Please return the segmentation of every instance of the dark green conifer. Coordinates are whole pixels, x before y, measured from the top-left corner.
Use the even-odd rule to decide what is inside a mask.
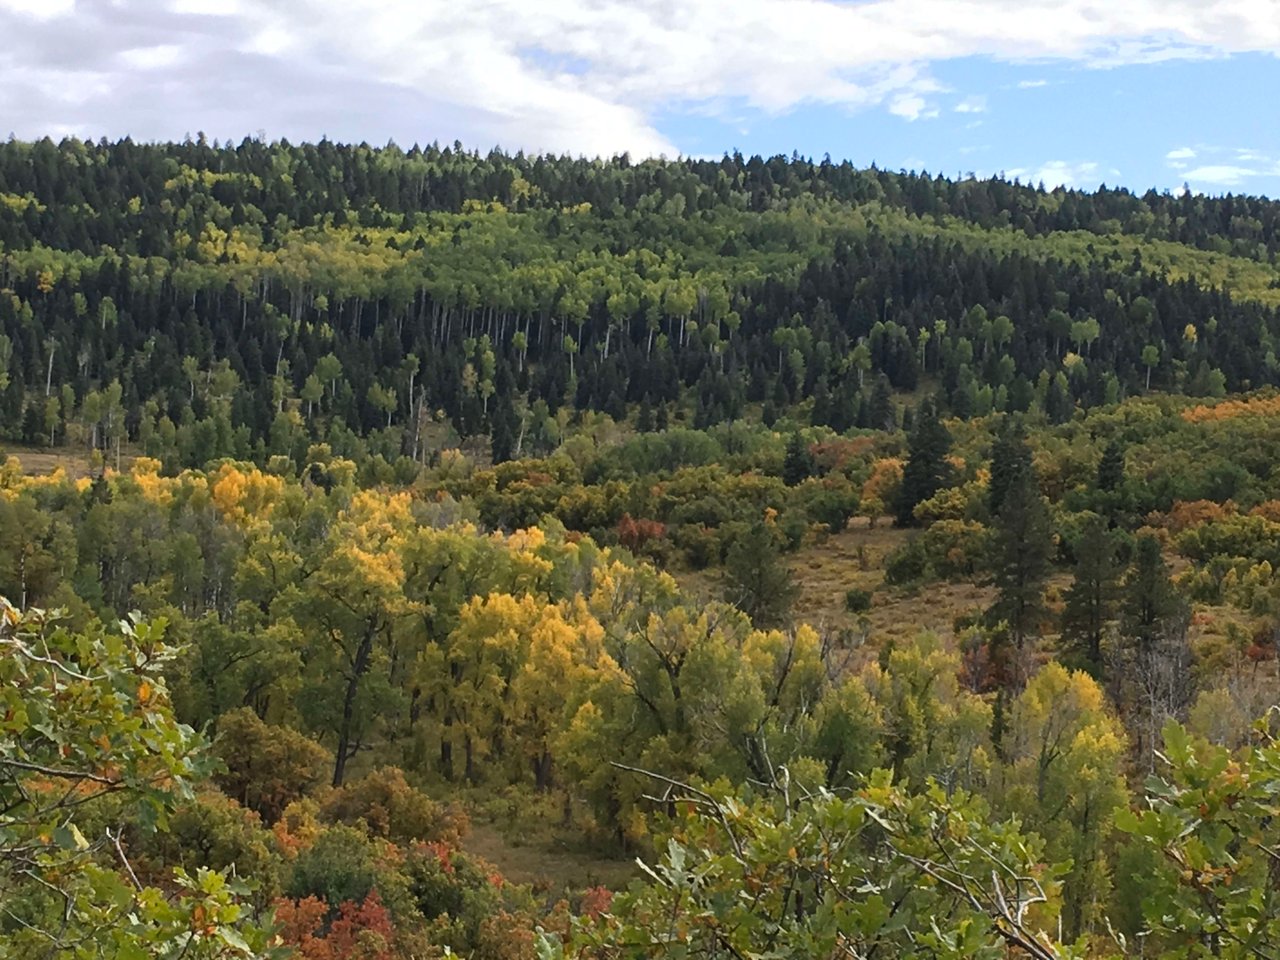
[[[920,503],[932,497],[950,481],[951,467],[947,460],[951,444],[950,435],[939,417],[936,402],[927,399],[921,403],[909,437],[909,453],[895,508],[896,521],[899,526],[914,526],[914,509]]]

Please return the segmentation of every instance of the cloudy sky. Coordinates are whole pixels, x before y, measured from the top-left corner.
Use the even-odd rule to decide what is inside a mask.
[[[0,0],[0,134],[174,139],[203,130],[212,140],[263,134],[270,138],[462,143],[583,154],[792,153],[951,174],[1003,172],[1049,185],[1157,187],[1280,195],[1280,0],[394,0]]]

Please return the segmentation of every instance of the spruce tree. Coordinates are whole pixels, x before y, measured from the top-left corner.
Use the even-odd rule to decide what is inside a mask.
[[[950,435],[939,417],[936,402],[928,400],[921,402],[908,442],[908,460],[903,471],[903,477],[895,507],[896,521],[899,526],[915,525],[914,509],[920,503],[930,498],[946,486],[950,478],[951,468],[947,460],[951,442]]]
[[[1140,650],[1150,649],[1179,630],[1186,617],[1187,605],[1177,592],[1169,576],[1169,569],[1163,557],[1159,541],[1151,535],[1144,535],[1137,538],[1132,566],[1124,579],[1121,624],[1121,632],[1128,644]]]
[[[789,486],[794,486],[809,478],[813,474],[814,463],[806,442],[800,433],[796,431],[789,439],[784,460],[782,474],[784,482]]]
[[[1097,470],[1096,485],[1099,490],[1109,492],[1119,489],[1124,480],[1125,468],[1125,449],[1118,439],[1112,439],[1105,447]]]
[[[1145,756],[1153,769],[1161,730],[1168,719],[1184,715],[1196,690],[1192,672],[1193,656],[1187,636],[1189,609],[1170,580],[1168,567],[1163,558],[1159,541],[1148,534],[1136,540],[1133,562],[1123,582],[1120,625],[1120,643],[1116,658],[1116,687],[1118,700],[1132,719],[1131,724],[1136,733],[1139,756]]]
[[[1061,372],[1055,377],[1051,378],[1047,388],[1044,403],[1044,411],[1051,424],[1061,424],[1067,422],[1071,417],[1074,411],[1074,405],[1065,376]]]
[[[882,374],[876,380],[869,406],[870,427],[879,430],[893,430],[896,424],[896,419],[890,386],[886,377]]]
[[[1039,490],[1034,470],[1029,468],[1018,474],[1006,492],[995,522],[993,550],[993,583],[997,591],[996,599],[988,613],[992,621],[1006,623],[1009,638],[1016,650],[1022,651],[1027,639],[1034,635],[1045,615],[1044,586],[1051,569],[1052,531],[1047,505]]]
[[[754,625],[761,628],[781,625],[787,621],[798,590],[789,567],[782,557],[777,536],[773,527],[761,521],[736,538],[727,553],[724,567],[726,588],[730,601],[750,617]]]
[[[1074,548],[1076,559],[1073,582],[1066,592],[1062,624],[1062,648],[1067,660],[1077,660],[1095,677],[1100,674],[1102,665],[1102,639],[1108,622],[1115,616],[1119,585],[1120,569],[1117,559],[1117,538],[1108,530],[1105,519],[1092,515],[1086,522]]]
[[[638,411],[636,427],[638,433],[648,433],[653,431],[654,427],[654,419],[652,406],[649,394],[646,393],[643,398]]]
[[[1004,420],[992,448],[988,500],[989,508],[993,516],[998,515],[1008,489],[1021,475],[1032,469],[1032,454],[1025,438],[1025,431],[1020,419],[1013,418]]]

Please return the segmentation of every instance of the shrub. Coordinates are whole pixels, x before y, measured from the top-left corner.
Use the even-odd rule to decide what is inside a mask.
[[[927,569],[927,560],[921,539],[918,535],[891,552],[885,559],[885,583],[896,586],[903,586],[924,580]]]
[[[322,821],[352,825],[362,821],[372,835],[398,842],[413,841],[456,841],[465,831],[465,821],[408,783],[402,771],[394,767],[384,767],[330,792],[320,801],[319,816]]]
[[[850,588],[845,595],[845,608],[852,613],[861,613],[869,610],[872,604],[873,595],[872,591],[860,588]]]
[[[214,779],[224,792],[260,815],[265,823],[273,824],[290,803],[314,791],[324,780],[329,754],[323,747],[289,727],[266,724],[248,707],[226,713],[220,720],[215,752],[227,768]]]

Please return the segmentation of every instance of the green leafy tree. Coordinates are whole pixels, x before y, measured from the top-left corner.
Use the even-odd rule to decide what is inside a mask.
[[[1055,942],[1047,904],[1056,896],[1058,868],[1044,865],[1041,841],[1008,822],[993,822],[981,800],[960,790],[950,795],[935,784],[913,795],[882,771],[852,795],[808,790],[794,771],[782,769],[777,783],[758,796],[739,796],[653,776],[656,791],[670,795],[680,813],[656,863],[643,865],[648,880],[615,899],[608,913],[582,921],[567,944],[544,937],[542,957],[617,958],[640,956],[733,957],[904,957],[996,960],[1012,953],[1044,960],[1064,960],[1078,955]]]
[[[122,839],[126,815],[132,828],[146,832],[165,828],[173,804],[192,795],[193,788],[211,768],[200,737],[173,718],[161,672],[173,653],[162,641],[164,624],[130,620],[112,634],[97,625],[80,634],[58,627],[56,617],[35,609],[22,613],[0,598],[0,890],[0,954],[74,960],[88,956],[213,959],[267,957],[267,932],[252,922],[240,899],[249,888],[211,869],[174,870],[162,889],[141,883]]]
[[[1280,747],[1271,730],[1274,714],[1256,728],[1257,743],[1237,753],[1193,739],[1180,725],[1171,721],[1164,725],[1160,775],[1152,779],[1146,804],[1118,810],[1115,825],[1150,853],[1144,875],[1133,878],[1141,905],[1143,953],[1173,960],[1219,957],[1244,960],[1280,954],[1280,889],[1275,882],[1277,853],[1280,849],[1280,796],[1273,787],[1280,775]],[[1130,956],[1138,945],[1122,942],[1120,947]]]
[[[1072,673],[1052,662],[1037,672],[1011,704],[1001,750],[1005,763],[994,783],[999,807],[1045,839],[1049,859],[1071,864],[1062,880],[1063,930],[1066,940],[1074,941],[1087,929],[1105,929],[1101,909],[1110,880],[1107,858],[1112,811],[1128,798],[1120,771],[1128,748],[1123,727],[1109,709],[1103,692],[1094,680],[1082,672]]]
[[[275,823],[289,804],[317,790],[325,782],[324,770],[330,758],[328,752],[313,741],[287,726],[265,724],[250,708],[242,708],[223,715],[219,720],[219,733],[214,749],[225,767],[215,775],[215,781],[230,796],[259,814],[267,824]]]

